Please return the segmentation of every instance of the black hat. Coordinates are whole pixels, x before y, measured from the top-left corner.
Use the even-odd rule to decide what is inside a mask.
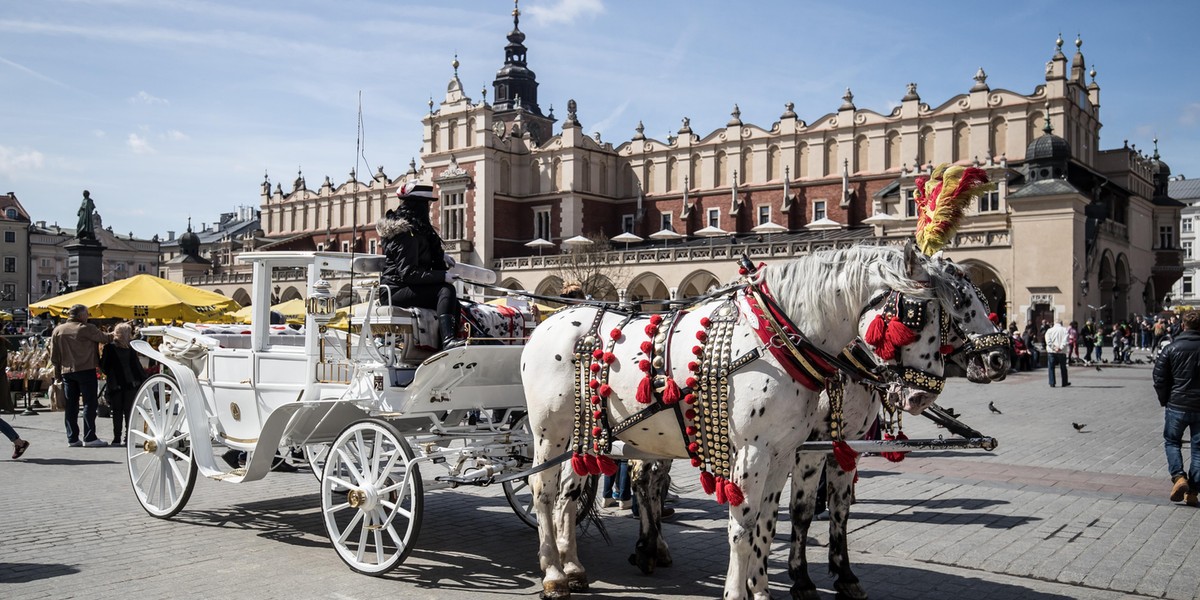
[[[415,181],[410,181],[403,184],[397,188],[396,194],[398,198],[402,200],[409,199],[419,199],[429,201],[433,201],[435,198],[433,194],[433,188],[431,185]]]

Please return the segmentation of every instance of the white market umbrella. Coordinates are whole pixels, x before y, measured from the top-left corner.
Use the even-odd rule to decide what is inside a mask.
[[[726,231],[715,226],[710,225],[695,232],[696,235],[709,238],[711,248],[713,238],[729,235],[729,232]]]
[[[823,231],[837,229],[841,229],[846,226],[842,224],[826,217],[808,223],[804,226],[806,229],[813,230]]]
[[[578,235],[562,241],[561,245],[565,247],[579,247],[591,245],[595,242],[592,240],[582,235]]]
[[[882,213],[876,213],[870,217],[863,219],[863,223],[871,225],[887,225],[895,222],[899,220],[897,217],[888,213],[880,212]]]
[[[686,236],[669,229],[663,229],[649,235],[650,239],[663,240],[665,245],[666,241],[680,239],[686,237]]]
[[[767,222],[754,227],[750,230],[757,233],[768,234],[780,233],[788,231],[787,227],[771,222]]]
[[[630,243],[635,243],[643,241],[643,238],[630,232],[624,232],[609,239],[612,241],[626,244],[624,245],[627,250]]]
[[[539,237],[531,241],[524,244],[527,247],[534,248],[538,248],[539,257],[541,254],[543,249],[549,247],[553,247],[554,243]]]

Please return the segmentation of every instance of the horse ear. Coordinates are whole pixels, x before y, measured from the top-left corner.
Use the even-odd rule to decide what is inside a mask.
[[[905,242],[904,252],[906,269],[909,279],[918,280],[924,280],[922,276],[926,273],[924,265],[925,257],[923,253],[918,250],[913,240],[909,240]]]

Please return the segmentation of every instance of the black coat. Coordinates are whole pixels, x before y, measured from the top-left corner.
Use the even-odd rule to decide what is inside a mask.
[[[136,390],[147,377],[139,359],[138,353],[130,347],[122,348],[115,343],[109,343],[104,346],[100,361],[100,369],[104,373],[106,381],[106,389],[114,391],[131,390]],[[129,366],[128,374],[122,366],[120,354],[124,354]]]
[[[431,226],[426,227],[414,226],[411,220],[389,210],[376,226],[381,238],[386,262],[380,279],[383,284],[402,287],[414,285],[443,283],[448,266],[445,261],[442,240]]]
[[[1161,351],[1155,363],[1153,374],[1153,384],[1161,405],[1183,410],[1200,412],[1200,338],[1200,331],[1183,331],[1171,344]]]

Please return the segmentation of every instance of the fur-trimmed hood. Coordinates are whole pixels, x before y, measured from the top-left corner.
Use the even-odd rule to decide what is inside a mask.
[[[414,228],[413,223],[404,217],[389,211],[387,216],[385,216],[378,221],[376,225],[377,231],[382,238],[387,238],[404,233],[411,233]]]

